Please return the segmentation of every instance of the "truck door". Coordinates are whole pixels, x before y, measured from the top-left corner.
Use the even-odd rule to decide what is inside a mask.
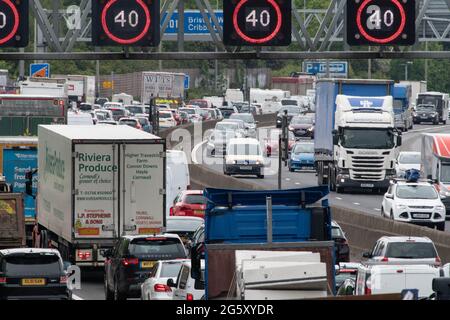
[[[74,224],[75,238],[82,239],[111,239],[119,236],[118,205],[118,152],[119,146],[112,144],[76,144],[74,158],[74,188],[75,192],[74,199]]]
[[[121,228],[120,232],[129,235],[159,233],[165,224],[165,146],[161,144],[124,144],[121,147],[120,175],[121,185],[120,195],[121,201],[120,206],[121,215],[120,219]]]

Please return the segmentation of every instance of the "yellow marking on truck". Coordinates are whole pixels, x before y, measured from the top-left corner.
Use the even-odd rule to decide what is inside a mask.
[[[0,214],[4,214],[15,215],[16,213],[16,209],[15,211],[16,206],[16,202],[12,199],[8,200],[1,199],[3,200],[0,200]]]

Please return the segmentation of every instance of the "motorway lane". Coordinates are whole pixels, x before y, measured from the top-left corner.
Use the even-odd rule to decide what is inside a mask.
[[[354,209],[359,209],[372,214],[381,215],[381,206],[383,194],[373,194],[369,191],[358,191],[338,194],[334,192],[330,192],[329,199],[330,203],[337,206]],[[421,151],[421,134],[428,132],[443,133],[450,132],[450,125],[441,125],[437,126],[429,125],[415,125],[413,130],[403,133],[403,141],[401,151]],[[288,167],[283,167],[282,172],[282,187],[285,189],[317,186],[317,178],[314,172],[289,172]],[[276,189],[278,186],[277,165],[278,161],[277,157],[267,158],[270,167],[265,169],[265,178],[261,179],[251,176],[234,176],[239,178],[244,179],[261,186],[266,189]],[[192,157],[194,162],[204,165],[209,168],[219,172],[223,172],[223,163],[221,157],[208,157],[206,151],[206,141],[194,147]],[[446,221],[446,231],[450,231],[450,221]]]
[[[329,196],[330,203],[338,206],[350,208],[357,208],[373,214],[380,214],[382,195],[363,193],[351,193],[339,194],[332,192]],[[96,272],[82,270],[83,277],[82,278],[81,290],[74,290],[75,299],[92,300],[104,300],[103,277],[103,269]],[[415,129],[403,134],[403,145],[400,150],[407,151],[420,151],[421,147],[421,141],[420,136],[422,132],[450,132],[450,126],[415,125]],[[282,174],[282,184],[283,188],[297,188],[317,186],[317,178],[314,172],[289,172],[287,168],[283,167]],[[221,157],[207,157],[205,143],[194,147],[192,158],[194,162],[204,164],[208,167],[219,172],[223,172]],[[276,189],[278,184],[277,170],[275,166],[266,170],[264,179],[258,179],[255,177],[241,177],[268,189]],[[273,165],[277,165],[277,158],[274,157],[269,159]],[[446,230],[450,232],[450,222],[446,222]]]

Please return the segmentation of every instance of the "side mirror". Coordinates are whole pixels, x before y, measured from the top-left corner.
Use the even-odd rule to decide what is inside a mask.
[[[199,247],[204,245],[202,244],[204,243],[199,243],[190,248],[191,266],[191,277],[196,280],[201,280],[202,276],[201,267],[201,256],[199,252]]]
[[[403,136],[399,135],[397,137],[397,145],[399,148],[402,144],[402,137]]]
[[[333,130],[332,132],[333,140],[333,145],[338,145],[339,139],[338,131],[337,130]]]
[[[175,288],[176,286],[176,284],[172,278],[169,278],[167,281],[167,286],[172,287],[170,288]]]
[[[394,196],[391,194],[386,194],[385,198],[386,197],[388,199],[394,199]]]
[[[370,252],[365,252],[362,254],[363,258],[371,258],[372,256]]]
[[[440,199],[443,200],[445,200],[447,197],[443,195],[440,195]]]

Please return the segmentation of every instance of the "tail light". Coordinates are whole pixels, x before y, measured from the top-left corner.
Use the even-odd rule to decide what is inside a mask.
[[[173,216],[174,212],[174,208],[172,206],[170,209],[170,216]]]
[[[189,301],[193,301],[194,299],[193,295],[189,293],[188,293],[186,297],[186,300]]]
[[[7,281],[5,280],[7,280],[6,277],[0,277],[0,284],[6,284]]]
[[[122,260],[122,264],[125,266],[133,265],[137,265],[139,262],[140,261],[136,258],[125,258],[123,259]]]
[[[61,276],[60,279],[60,284],[67,284],[67,276]]]
[[[154,291],[157,292],[170,292],[172,291],[170,287],[166,285],[162,284],[155,284],[154,287]]]
[[[388,257],[384,257],[380,260],[383,262],[388,262],[389,261]]]
[[[371,285],[371,281],[370,276],[366,281],[365,289],[364,294],[366,295],[370,295],[372,294]]]
[[[78,261],[91,261],[92,259],[92,250],[88,249],[89,250],[82,250],[80,249],[76,251],[76,256]]]

